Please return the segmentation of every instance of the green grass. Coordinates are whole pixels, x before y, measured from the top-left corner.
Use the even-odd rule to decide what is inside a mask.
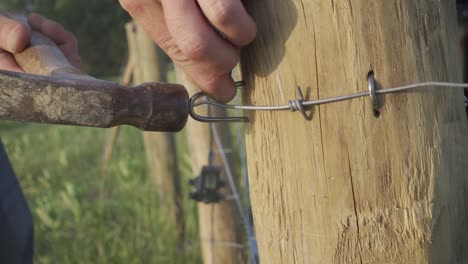
[[[35,263],[200,263],[200,250],[198,240],[195,204],[184,197],[184,204],[186,216],[186,246],[184,252],[177,251],[173,233],[164,211],[158,208],[158,199],[153,182],[148,173],[141,132],[128,126],[122,128],[106,173],[101,172],[101,158],[107,131],[102,129],[60,126],[32,125],[4,122],[0,124],[0,134],[33,213],[35,226]],[[184,179],[191,177],[191,170],[186,157],[181,157]],[[183,180],[184,194],[188,193],[187,186]],[[183,152],[184,143],[179,145]]]

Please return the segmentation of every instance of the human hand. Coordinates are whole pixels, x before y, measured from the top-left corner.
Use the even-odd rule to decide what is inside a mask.
[[[28,17],[28,22],[29,26],[5,15],[0,14],[0,69],[12,71],[24,72],[15,60],[12,54],[18,53],[24,50],[29,45],[31,36],[31,29],[40,32],[54,41],[71,64],[79,69],[81,62],[78,52],[77,39],[73,34],[65,30],[62,25],[37,14],[33,14]]]
[[[231,71],[238,64],[240,53],[240,48],[250,43],[256,36],[256,26],[253,20],[245,10],[241,0],[119,0],[122,6],[145,30],[151,37],[192,80],[206,93],[211,97],[222,102],[227,102],[235,96],[236,90],[234,81],[231,76]]]

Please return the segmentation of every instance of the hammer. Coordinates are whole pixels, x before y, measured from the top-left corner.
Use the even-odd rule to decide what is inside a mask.
[[[145,131],[156,131],[173,132],[181,130],[187,122],[189,110],[188,93],[182,85],[159,83],[146,83],[133,87],[125,87],[113,82],[96,79],[85,74],[71,65],[54,42],[42,34],[33,31],[30,45],[22,52],[14,55],[17,62],[27,74],[0,70],[0,120],[4,120],[97,127],[107,128],[119,125],[130,125]]]

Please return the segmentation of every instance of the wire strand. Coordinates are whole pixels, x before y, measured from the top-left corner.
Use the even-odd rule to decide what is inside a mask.
[[[218,152],[223,164],[228,182],[229,185],[233,194],[238,194],[239,193],[236,185],[234,179],[231,168],[225,153],[223,151],[223,146],[218,132],[216,128],[216,124],[212,123],[210,125],[215,143],[218,149]],[[240,217],[244,227],[245,227],[247,235],[249,239],[250,246],[252,243],[251,239],[254,235],[253,234],[253,230],[251,225],[247,218],[244,210],[242,204],[238,195],[233,197],[239,213]]]
[[[215,204],[211,204],[210,209],[210,243],[211,259],[211,263],[216,263],[215,260],[215,254],[214,245],[213,241],[215,241],[214,236],[214,230],[215,222],[214,224],[215,219],[214,214],[215,208]]]
[[[201,105],[210,105],[226,109],[235,109],[251,111],[281,111],[286,110],[297,111],[296,107],[291,103],[283,105],[269,106],[243,105],[236,105],[224,104],[208,99],[209,100],[200,101],[194,104],[194,108]],[[374,92],[377,94],[388,94],[402,92],[424,87],[425,88],[435,87],[442,88],[456,88],[456,89],[468,87],[468,83],[461,83],[439,82],[423,82],[419,83],[377,90]],[[313,106],[337,102],[363,97],[369,96],[369,92],[365,91],[352,94],[333,97],[323,99],[313,100],[301,100],[301,106]],[[296,102],[293,100],[289,102]]]
[[[258,248],[256,239],[255,234],[254,225],[252,221],[251,207],[250,200],[250,192],[249,179],[246,154],[244,132],[244,125],[241,123],[237,123],[237,137],[239,149],[238,148],[241,168],[241,173],[244,186],[244,213],[247,218],[248,225],[245,227],[249,229],[247,232],[251,254],[251,264],[258,264]],[[239,109],[238,112],[242,112]]]

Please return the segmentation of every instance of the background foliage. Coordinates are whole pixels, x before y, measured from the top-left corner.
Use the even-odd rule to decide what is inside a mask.
[[[32,211],[35,231],[35,263],[201,263],[196,204],[185,197],[183,202],[185,217],[185,247],[182,251],[177,249],[174,231],[170,228],[172,219],[167,215],[159,200],[153,179],[149,177],[141,131],[128,127],[122,128],[107,170],[101,171],[101,161],[107,134],[107,130],[91,128],[12,123],[1,121],[0,126],[0,135]],[[117,81],[127,60],[127,48],[124,24],[131,19],[115,0],[0,0],[0,8],[7,11],[36,12],[58,21],[77,36],[80,42],[80,53],[86,68],[92,75]],[[193,176],[184,133],[178,135],[179,166],[184,183]],[[189,186],[183,184],[183,194],[189,193]]]
[[[124,28],[124,24],[130,20],[129,16],[120,6],[117,0],[12,0],[1,0],[0,7],[5,10],[10,11],[14,10],[24,13],[28,13],[33,11],[60,22],[67,29],[75,34],[79,40],[80,54],[82,56],[84,69],[92,75],[101,77],[117,75],[126,62],[127,52],[127,46]]]
[[[122,127],[113,155],[106,172],[101,171],[101,160],[107,131],[102,129],[78,127],[12,123],[2,121],[0,125],[0,135],[24,192],[34,217],[35,239],[35,263],[45,264],[56,263],[200,263],[200,251],[197,228],[196,204],[184,198],[184,210],[186,214],[186,242],[184,251],[178,251],[174,231],[167,225],[170,218],[160,205],[154,182],[148,175],[144,148],[140,131],[130,127]],[[189,156],[180,156],[179,163],[185,183],[192,174]],[[179,153],[186,153],[186,144],[179,144]],[[183,142],[185,134],[179,134],[179,142]],[[184,193],[189,193],[188,186],[184,185]]]

